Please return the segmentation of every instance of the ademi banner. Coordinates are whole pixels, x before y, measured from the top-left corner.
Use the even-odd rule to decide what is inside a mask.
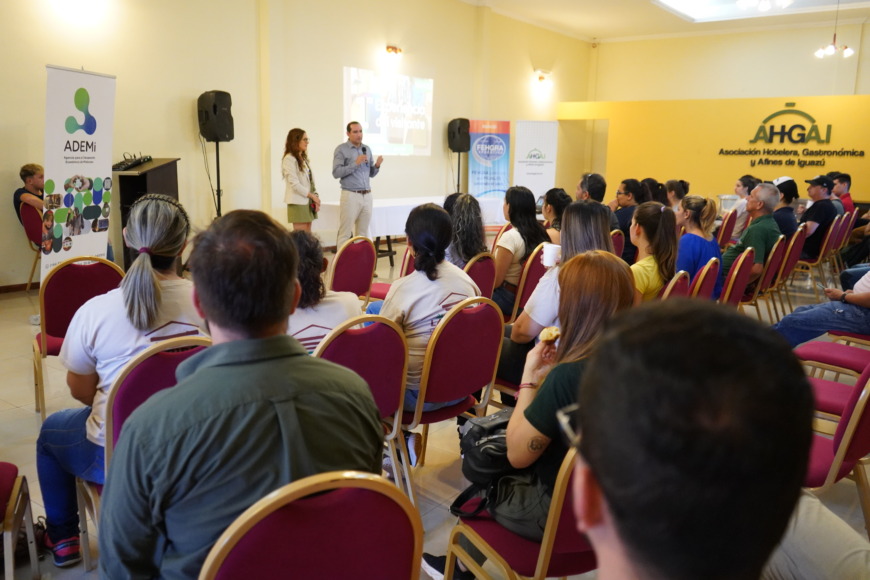
[[[59,263],[70,258],[85,255],[106,257],[112,190],[111,164],[115,85],[115,77],[95,73],[48,66],[45,135],[45,174],[41,272],[43,276]]]
[[[556,164],[558,133],[558,122],[544,121],[518,121],[516,125],[516,134],[513,172],[515,185],[528,187],[537,197],[542,195],[555,186]]]
[[[471,145],[468,166],[468,180],[469,194],[481,198],[495,197],[502,198],[509,184],[510,121],[485,121],[471,120],[469,129]]]

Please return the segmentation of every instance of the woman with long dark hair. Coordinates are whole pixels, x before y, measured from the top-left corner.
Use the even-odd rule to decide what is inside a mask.
[[[447,197],[444,206],[450,216],[452,225],[452,236],[450,244],[446,251],[446,260],[460,268],[464,268],[468,261],[475,256],[487,250],[485,239],[485,233],[480,206],[478,200],[469,194],[457,193]]]
[[[307,152],[309,141],[306,133],[302,129],[294,128],[289,131],[285,144],[284,154],[282,160],[282,177],[285,183],[285,202],[287,206],[288,223],[292,223],[294,230],[303,230],[310,231],[312,222],[317,216],[321,202],[316,190],[313,174],[310,167]]]
[[[637,207],[632,218],[630,229],[632,243],[637,247],[637,261],[630,267],[635,280],[637,303],[655,299],[664,285],[672,279],[675,274],[675,267],[677,252],[676,225],[675,216],[672,209],[658,202],[645,202]]]
[[[554,188],[549,190],[545,193],[542,208],[542,216],[549,226],[546,230],[551,242],[558,245],[560,244],[560,235],[562,215],[565,209],[573,200],[562,188]]]

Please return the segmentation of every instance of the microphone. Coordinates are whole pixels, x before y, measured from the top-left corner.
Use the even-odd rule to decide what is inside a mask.
[[[366,146],[362,146],[362,150],[361,148],[363,154],[367,154],[367,148]]]

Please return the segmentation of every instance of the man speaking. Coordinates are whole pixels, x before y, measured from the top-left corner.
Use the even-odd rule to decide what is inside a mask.
[[[349,122],[346,128],[348,140],[335,148],[332,172],[333,177],[340,180],[341,190],[339,217],[339,227],[337,237],[337,250],[353,236],[367,236],[372,212],[372,204],[370,178],[376,176],[383,161],[382,155],[373,164],[373,156],[369,148],[362,143],[363,130],[359,122]]]

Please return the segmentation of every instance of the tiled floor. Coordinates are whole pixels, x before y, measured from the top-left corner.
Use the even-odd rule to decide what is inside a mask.
[[[0,414],[0,460],[16,463],[29,481],[36,516],[44,513],[36,472],[34,447],[40,424],[39,415],[33,410],[32,367],[31,341],[38,328],[29,324],[29,317],[38,312],[37,292],[0,294]],[[455,424],[450,422],[432,427],[426,463],[414,473],[425,534],[424,551],[439,554],[445,553],[447,538],[456,519],[448,513],[448,507],[457,494],[468,484],[461,475]],[[854,484],[844,480],[822,496],[823,502],[858,531],[864,534],[864,524]],[[45,361],[46,398],[48,413],[79,405],[69,396],[65,381],[65,371],[56,358],[50,358]],[[57,569],[46,559],[41,564],[43,578],[67,580],[98,577],[96,572],[86,573],[82,565],[63,570]],[[399,267],[391,268],[385,257],[378,263],[379,281],[392,280]],[[798,303],[803,304],[813,302],[811,286],[804,281],[797,287]],[[30,578],[26,558],[17,568],[15,578],[22,580]],[[593,579],[597,575],[592,572],[575,578]]]

